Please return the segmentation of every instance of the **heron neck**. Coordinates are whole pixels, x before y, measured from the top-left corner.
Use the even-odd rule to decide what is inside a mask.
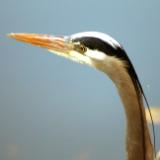
[[[149,130],[147,124],[142,98],[141,97],[140,102],[138,101],[136,92],[133,84],[129,76],[124,76],[126,79],[121,80],[118,84],[117,87],[124,107],[127,123],[126,143],[127,157],[128,160],[153,160],[153,149],[150,138]]]

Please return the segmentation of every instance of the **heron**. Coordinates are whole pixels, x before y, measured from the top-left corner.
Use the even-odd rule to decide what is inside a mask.
[[[82,64],[85,64],[96,69],[97,69],[107,75],[112,81],[117,89],[119,95],[123,104],[125,113],[126,121],[126,154],[127,160],[153,160],[155,157],[155,149],[154,144],[152,144],[151,138],[146,118],[145,111],[144,103],[143,99],[148,103],[141,84],[132,63],[127,54],[125,50],[121,44],[113,38],[107,34],[99,32],[93,31],[86,32],[82,32],[73,34],[69,36],[57,36],[45,34],[25,33],[10,33],[9,35],[10,37],[23,42],[29,43],[33,45],[42,47],[48,50],[53,53],[64,57]]]

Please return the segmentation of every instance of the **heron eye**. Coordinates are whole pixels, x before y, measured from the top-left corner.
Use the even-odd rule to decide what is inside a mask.
[[[86,52],[86,47],[84,45],[80,44],[76,44],[75,46],[75,50],[83,54],[84,53]]]

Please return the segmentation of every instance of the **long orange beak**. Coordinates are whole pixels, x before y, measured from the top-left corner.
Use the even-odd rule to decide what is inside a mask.
[[[67,41],[66,41],[64,37],[61,37],[44,34],[25,33],[10,33],[8,36],[17,40],[20,41],[31,44],[33,45],[42,47],[52,51],[68,54],[66,53],[69,53],[69,51],[73,50],[73,44]]]

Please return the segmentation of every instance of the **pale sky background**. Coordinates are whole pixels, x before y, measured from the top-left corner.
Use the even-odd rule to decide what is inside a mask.
[[[160,87],[159,83],[160,75],[160,65],[159,61],[160,57],[160,0],[78,0],[1,0],[0,11],[0,160],[86,160],[102,160],[106,159],[115,160],[125,160],[125,119],[122,105],[113,84],[106,76],[94,69],[81,65],[75,63],[49,53],[43,49],[14,41],[5,36],[9,32],[27,32],[44,33],[60,35],[67,35],[82,31],[93,30],[104,32],[112,36],[122,44],[126,50],[134,65],[142,83],[150,105],[155,106],[160,106]],[[157,145],[160,149],[160,140],[157,136]],[[156,134],[160,136],[160,129],[156,128]]]

